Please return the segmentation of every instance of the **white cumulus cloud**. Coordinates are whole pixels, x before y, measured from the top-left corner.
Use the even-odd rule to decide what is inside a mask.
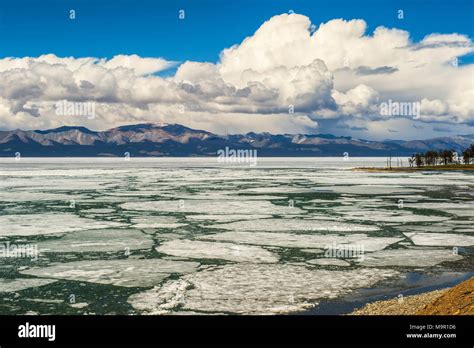
[[[404,102],[419,102],[421,113],[417,123],[474,124],[474,64],[459,65],[461,57],[474,51],[471,39],[465,35],[457,33],[447,34],[431,33],[419,42],[413,42],[407,31],[382,27],[376,28],[373,33],[367,33],[367,24],[361,19],[350,20],[336,19],[314,26],[307,16],[296,14],[282,14],[269,19],[253,34],[234,46],[223,49],[218,62],[203,62],[187,61],[179,64],[162,58],[149,58],[136,55],[118,55],[109,59],[90,57],[81,58],[63,57],[47,54],[38,57],[0,58],[0,128],[46,128],[66,125],[82,125],[95,129],[105,129],[124,124],[159,121],[173,122],[221,133],[248,131],[299,132],[316,132],[319,120],[341,120],[346,124],[358,124],[355,128],[379,134],[387,117],[380,114],[380,103],[390,100]],[[76,102],[87,101],[95,102],[97,117],[93,119],[55,115],[54,104],[63,99]],[[179,65],[173,76],[163,77],[157,73]],[[377,127],[369,126],[374,121],[378,122]],[[391,125],[403,123],[391,121]]]

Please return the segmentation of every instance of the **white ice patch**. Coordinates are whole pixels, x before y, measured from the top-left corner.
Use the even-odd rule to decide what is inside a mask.
[[[220,222],[231,222],[243,220],[252,220],[270,218],[273,216],[269,215],[240,215],[234,214],[236,215],[190,215],[186,216],[186,219],[191,220],[203,221],[208,220],[212,220]]]
[[[51,193],[39,192],[33,192],[11,191],[2,191],[0,194],[0,201],[9,202],[34,201],[63,201],[65,206],[68,206],[70,200],[78,200],[84,197],[80,195],[71,195]]]
[[[474,209],[474,203],[460,202],[422,202],[424,203],[420,203],[405,205],[410,208],[423,209],[443,210],[448,209],[470,209],[472,212]]]
[[[328,258],[320,258],[316,259],[313,259],[306,262],[313,265],[328,266],[336,266],[345,267],[350,266],[350,263],[346,261],[340,259]]]
[[[448,220],[448,217],[433,216],[414,214],[410,211],[402,209],[392,210],[384,210],[380,209],[378,210],[365,208],[356,205],[356,206],[335,207],[333,211],[343,215],[345,219],[354,220],[389,222],[400,223],[419,222],[436,222]]]
[[[56,282],[56,280],[52,279],[48,279],[26,278],[18,278],[14,279],[0,278],[0,292],[15,292],[20,291],[25,289],[38,287]]]
[[[178,223],[179,220],[174,217],[170,216],[152,216],[148,215],[146,216],[135,217],[131,219],[134,228],[140,229],[151,228],[176,228],[188,225],[185,223]]]
[[[39,235],[71,232],[83,230],[98,229],[102,229],[110,227],[118,227],[125,226],[125,224],[116,222],[93,220],[94,219],[81,218],[73,214],[60,213],[56,214],[45,213],[47,214],[33,214],[11,215],[4,215],[0,216],[0,224],[1,228],[0,233],[1,236],[22,236]]]
[[[286,313],[300,311],[310,308],[317,304],[318,300],[325,298],[335,298],[353,291],[353,289],[369,287],[379,281],[398,275],[396,270],[362,269],[347,271],[311,270],[305,267],[281,264],[261,264],[241,263],[243,264],[228,265],[187,275],[178,280],[168,281],[162,286],[131,296],[127,301],[136,309],[147,314],[157,314],[170,313],[173,309],[199,311],[209,313],[270,314]]]
[[[171,199],[196,200],[231,200],[235,201],[240,200],[248,201],[259,200],[282,200],[288,198],[283,196],[267,195],[251,195],[247,194],[243,195],[235,195],[233,191],[228,191],[229,186],[221,187],[222,191],[212,192],[202,192],[204,193],[197,192],[193,194],[189,194],[177,192],[169,192],[161,194],[162,197],[168,197]],[[216,189],[214,186],[211,188]]]
[[[474,246],[474,236],[468,236],[460,234],[446,233],[403,233],[414,242],[414,244],[422,246]]]
[[[474,233],[474,229],[472,228],[470,229],[455,229],[455,232],[462,233]]]
[[[239,193],[253,193],[276,194],[281,194],[279,193],[285,194],[292,193],[290,194],[307,193],[313,192],[311,189],[302,187],[277,186],[273,186],[275,187],[265,187],[251,188],[240,190]]]
[[[377,226],[356,224],[336,221],[313,220],[293,219],[262,219],[258,220],[242,221],[224,224],[219,224],[204,226],[208,228],[212,228],[230,230],[253,231],[330,231],[353,232],[365,232],[376,231],[380,230]]]
[[[114,209],[106,208],[90,208],[92,209],[87,209],[81,210],[81,213],[94,214],[110,214],[115,212],[115,210]]]
[[[385,195],[390,194],[411,193],[422,192],[423,190],[412,188],[408,188],[400,186],[390,185],[386,186],[368,185],[355,185],[347,186],[339,185],[337,186],[328,186],[324,187],[320,186],[313,189],[313,192],[332,192],[342,194],[349,194],[372,195]]]
[[[472,217],[473,215],[473,211],[474,211],[471,207],[471,209],[444,209],[443,211],[447,213],[455,215],[461,217]]]
[[[153,239],[149,236],[137,230],[129,229],[106,229],[104,230],[96,230],[84,231],[68,234],[60,238],[47,240],[37,243],[40,252],[117,252],[122,251],[125,253],[132,250],[147,249],[151,249],[154,244]]]
[[[462,259],[462,257],[453,253],[453,249],[391,249],[389,250],[383,250],[368,254],[365,254],[364,259],[358,263],[364,266],[377,267],[387,266],[410,267],[431,267],[446,261],[456,261]]]
[[[424,232],[428,231],[433,232],[451,232],[454,228],[451,226],[435,224],[423,225],[407,225],[404,224],[394,227],[401,232],[405,232],[410,231],[419,232],[417,231]],[[451,223],[451,221],[448,222]]]
[[[407,206],[411,208],[424,209],[428,209],[441,211],[458,216],[463,217],[469,217],[473,216],[474,207],[474,203],[468,202],[426,202],[424,203],[418,203],[409,205]]]
[[[245,244],[264,245],[293,248],[312,249],[319,248],[326,249],[330,249],[334,244],[339,245],[354,245],[363,246],[365,251],[371,251],[380,250],[392,244],[399,242],[403,238],[385,237],[370,237],[365,234],[352,234],[348,235],[328,234],[304,234],[282,233],[260,232],[224,232],[216,234],[200,236],[199,239],[222,241],[226,241]]]
[[[210,242],[187,240],[172,240],[164,243],[160,246],[156,248],[156,251],[170,255],[183,257],[203,259],[220,259],[239,262],[274,263],[278,261],[278,256],[260,247],[254,246],[238,245],[238,244],[219,242]]]
[[[158,284],[172,273],[177,273],[181,274],[195,271],[200,263],[183,261],[177,261],[158,259],[125,259],[121,260],[107,260],[81,261],[57,264],[47,267],[37,267],[22,271],[19,273],[49,278],[79,281],[128,287],[143,287],[154,286]]]
[[[168,201],[157,201],[135,202],[126,203],[122,204],[122,208],[127,210],[148,211],[153,211],[175,213],[180,213],[217,214],[227,214],[231,213],[240,215],[245,214],[253,215],[256,214],[296,214],[304,212],[296,207],[291,208],[286,206],[275,205],[267,201],[251,201],[211,200],[170,200]]]
[[[167,282],[160,287],[155,287],[150,290],[131,295],[128,299],[128,302],[137,310],[146,314],[160,315],[169,313],[174,308],[178,306],[183,301],[183,297],[187,289],[191,284],[185,281],[179,280],[175,281]]]

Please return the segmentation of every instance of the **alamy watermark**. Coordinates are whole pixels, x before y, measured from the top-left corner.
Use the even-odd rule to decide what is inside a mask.
[[[333,243],[332,245],[328,245],[323,249],[325,250],[324,257],[331,258],[338,258],[345,259],[354,258],[360,261],[364,261],[364,246],[360,244],[339,244]]]
[[[390,98],[387,102],[382,102],[380,105],[380,115],[385,116],[411,116],[415,119],[420,119],[420,113],[421,103],[416,101],[412,102],[392,101]]]
[[[94,119],[96,115],[95,112],[95,102],[75,102],[64,100],[55,103],[55,107],[56,115],[61,116],[70,116],[85,117],[89,119]]]
[[[8,258],[6,257],[17,258],[28,258],[32,259],[36,261],[38,257],[39,252],[38,251],[38,244],[13,244],[9,242],[5,242],[0,244],[0,258],[3,257]]]
[[[50,341],[55,341],[55,336],[56,338],[55,332],[56,332],[54,324],[47,324],[43,325],[31,324],[27,321],[24,325],[19,325],[18,330],[18,338],[46,338]]]
[[[217,156],[218,154],[217,161],[219,163],[247,163],[251,166],[257,166],[257,149],[232,149],[226,146],[225,148],[217,151]]]

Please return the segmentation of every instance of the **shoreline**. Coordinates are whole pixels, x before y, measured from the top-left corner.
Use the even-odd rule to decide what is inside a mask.
[[[315,307],[293,314],[300,315],[348,315],[353,312],[359,310],[372,303],[381,302],[393,299],[397,300],[400,294],[406,298],[426,293],[454,287],[467,280],[474,277],[474,272],[470,271],[448,271],[440,273],[426,273],[414,271],[416,272],[407,272],[404,276],[393,282],[384,282],[372,288],[367,288],[359,289],[340,298],[321,300]]]
[[[459,165],[437,166],[433,166],[411,167],[393,167],[389,168],[385,167],[361,167],[351,168],[355,171],[378,172],[412,172],[435,171],[474,171],[474,164],[469,164],[467,165]]]
[[[368,303],[361,308],[355,310],[347,315],[358,315],[362,316],[367,315],[474,315],[474,277],[473,277],[454,286],[432,291],[423,292],[419,294],[407,296],[401,296],[386,300],[382,300]]]

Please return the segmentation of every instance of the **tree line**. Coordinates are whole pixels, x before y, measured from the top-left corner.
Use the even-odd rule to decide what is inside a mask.
[[[459,164],[462,162],[465,164],[469,164],[474,163],[474,144],[471,144],[470,147],[463,151],[462,156],[462,160],[458,153],[452,150],[443,150],[437,151],[431,150],[424,153],[417,153],[412,155],[408,160],[410,167],[417,166],[417,167],[442,165]]]

